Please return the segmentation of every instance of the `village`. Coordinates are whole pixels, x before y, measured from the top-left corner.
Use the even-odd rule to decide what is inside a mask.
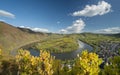
[[[100,58],[102,58],[105,63],[109,63],[110,62],[109,59],[115,56],[119,56],[120,54],[120,43],[112,42],[101,42],[99,46],[100,48],[100,50],[96,53],[98,54]]]

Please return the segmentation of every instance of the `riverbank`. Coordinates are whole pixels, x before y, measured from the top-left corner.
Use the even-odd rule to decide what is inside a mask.
[[[68,52],[58,53],[51,53],[52,56],[55,56],[56,59],[65,60],[71,60],[76,58],[78,54],[79,54],[84,50],[88,50],[90,52],[94,49],[89,45],[83,42],[78,40],[77,42],[79,46],[78,49]],[[38,56],[39,56],[39,52],[40,53],[38,50],[32,49],[27,50],[30,51],[31,55]]]

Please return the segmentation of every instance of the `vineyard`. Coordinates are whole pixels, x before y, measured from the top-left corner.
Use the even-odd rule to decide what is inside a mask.
[[[77,40],[71,37],[63,36],[65,37],[55,39],[51,39],[47,40],[41,42],[36,45],[35,44],[35,49],[39,50],[44,49],[42,50],[47,50],[53,53],[58,53],[69,52],[75,50],[77,50],[79,45],[78,44]]]

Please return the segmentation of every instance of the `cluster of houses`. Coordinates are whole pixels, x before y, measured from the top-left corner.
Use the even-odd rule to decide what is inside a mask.
[[[100,42],[99,46],[100,50],[96,53],[100,56],[99,57],[103,59],[104,63],[108,63],[108,65],[110,61],[108,60],[111,58],[115,56],[120,56],[120,43],[112,42]]]

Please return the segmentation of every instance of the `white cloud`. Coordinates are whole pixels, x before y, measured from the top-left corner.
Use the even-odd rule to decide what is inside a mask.
[[[48,29],[38,28],[32,28],[30,29],[36,32],[48,32]]]
[[[81,19],[79,19],[75,21],[74,20],[73,24],[65,29],[62,29],[58,32],[67,34],[72,33],[79,33],[84,29],[85,25],[84,21]]]
[[[15,18],[15,15],[9,12],[2,10],[0,10],[0,16],[5,17],[11,18]]]
[[[79,11],[74,12],[72,15],[75,16],[81,16],[90,17],[99,15],[103,15],[111,11],[111,4],[108,3],[104,1],[100,1],[100,3],[99,1],[97,5],[86,5],[84,9]]]
[[[31,27],[21,26],[18,27],[22,28],[26,28],[31,29]]]
[[[113,34],[120,33],[120,27],[113,27],[111,28],[102,29],[95,31],[98,33],[102,33],[109,34]]]
[[[40,32],[49,32],[48,29],[40,28],[34,28],[22,26],[18,26],[21,28],[27,28],[33,30],[31,31]]]

